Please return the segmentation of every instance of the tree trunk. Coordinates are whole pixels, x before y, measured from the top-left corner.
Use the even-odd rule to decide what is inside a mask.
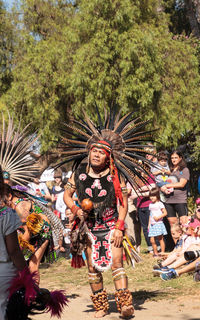
[[[192,32],[192,34],[198,38],[200,38],[200,0],[185,0],[185,5],[187,14],[190,24]]]

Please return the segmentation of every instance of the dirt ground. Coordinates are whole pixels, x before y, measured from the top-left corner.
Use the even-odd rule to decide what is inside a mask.
[[[200,320],[200,296],[188,296],[186,297],[182,296],[176,300],[172,299],[155,301],[149,301],[142,297],[142,292],[141,295],[141,299],[134,302],[135,312],[135,316],[131,319],[144,320],[168,320],[166,319],[175,320]],[[68,308],[66,307],[62,315],[61,320],[80,320],[88,320],[94,318],[94,314],[90,298],[90,291],[89,287],[84,286],[84,287],[77,286],[73,287],[67,289],[67,296],[69,300]],[[111,293],[112,288],[108,289],[109,295],[110,313],[103,319],[108,320],[122,319],[121,318],[117,311],[115,302],[114,297]],[[52,319],[49,314],[43,314],[32,317],[32,319],[37,320],[48,320]],[[154,291],[148,293],[151,295],[155,295]],[[133,300],[134,298],[134,290],[133,292]]]

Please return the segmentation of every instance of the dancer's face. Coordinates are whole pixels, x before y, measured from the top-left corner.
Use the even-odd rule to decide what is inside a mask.
[[[95,147],[90,151],[90,162],[92,167],[96,167],[104,169],[106,165],[107,161],[107,157],[105,153],[102,149]]]

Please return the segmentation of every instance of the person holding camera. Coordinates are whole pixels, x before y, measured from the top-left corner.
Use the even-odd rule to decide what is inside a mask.
[[[189,273],[194,272],[193,279],[194,277],[194,281],[200,281],[200,257],[198,258],[196,258],[193,262],[193,260],[188,264],[185,265],[181,268],[174,269],[174,276],[169,278],[168,273],[162,273],[161,275],[161,279],[165,281],[168,280],[173,279],[171,278],[176,278],[186,273]],[[192,252],[195,254],[195,251],[190,251],[188,252]],[[200,251],[199,250],[197,251],[199,255],[200,253]]]
[[[200,202],[198,198],[196,202],[197,206],[196,211],[194,216],[188,218],[188,223],[183,226],[183,230],[185,234],[182,238],[182,249],[181,251],[176,258],[173,263],[170,263],[170,259],[168,259],[164,262],[162,264],[158,269],[153,272],[156,273],[161,273],[161,279],[166,281],[176,277],[183,273],[182,269],[177,269],[179,268],[187,263],[187,261],[195,260],[200,257]],[[183,270],[188,270],[187,268]],[[190,271],[185,271],[188,272]]]

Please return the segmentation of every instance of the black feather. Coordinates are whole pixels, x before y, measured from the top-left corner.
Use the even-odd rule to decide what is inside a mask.
[[[95,103],[95,108],[97,113],[98,119],[98,128],[101,132],[102,129],[104,129],[103,123],[101,118],[99,110],[96,101]]]
[[[123,129],[125,125],[127,125],[128,122],[131,117],[132,117],[133,113],[132,111],[131,113],[130,113],[125,116],[124,115],[124,120],[123,117],[118,123],[117,125],[116,123],[116,126],[114,130],[115,132],[120,133]],[[121,121],[120,125],[119,123]],[[116,128],[117,126],[117,130]]]

